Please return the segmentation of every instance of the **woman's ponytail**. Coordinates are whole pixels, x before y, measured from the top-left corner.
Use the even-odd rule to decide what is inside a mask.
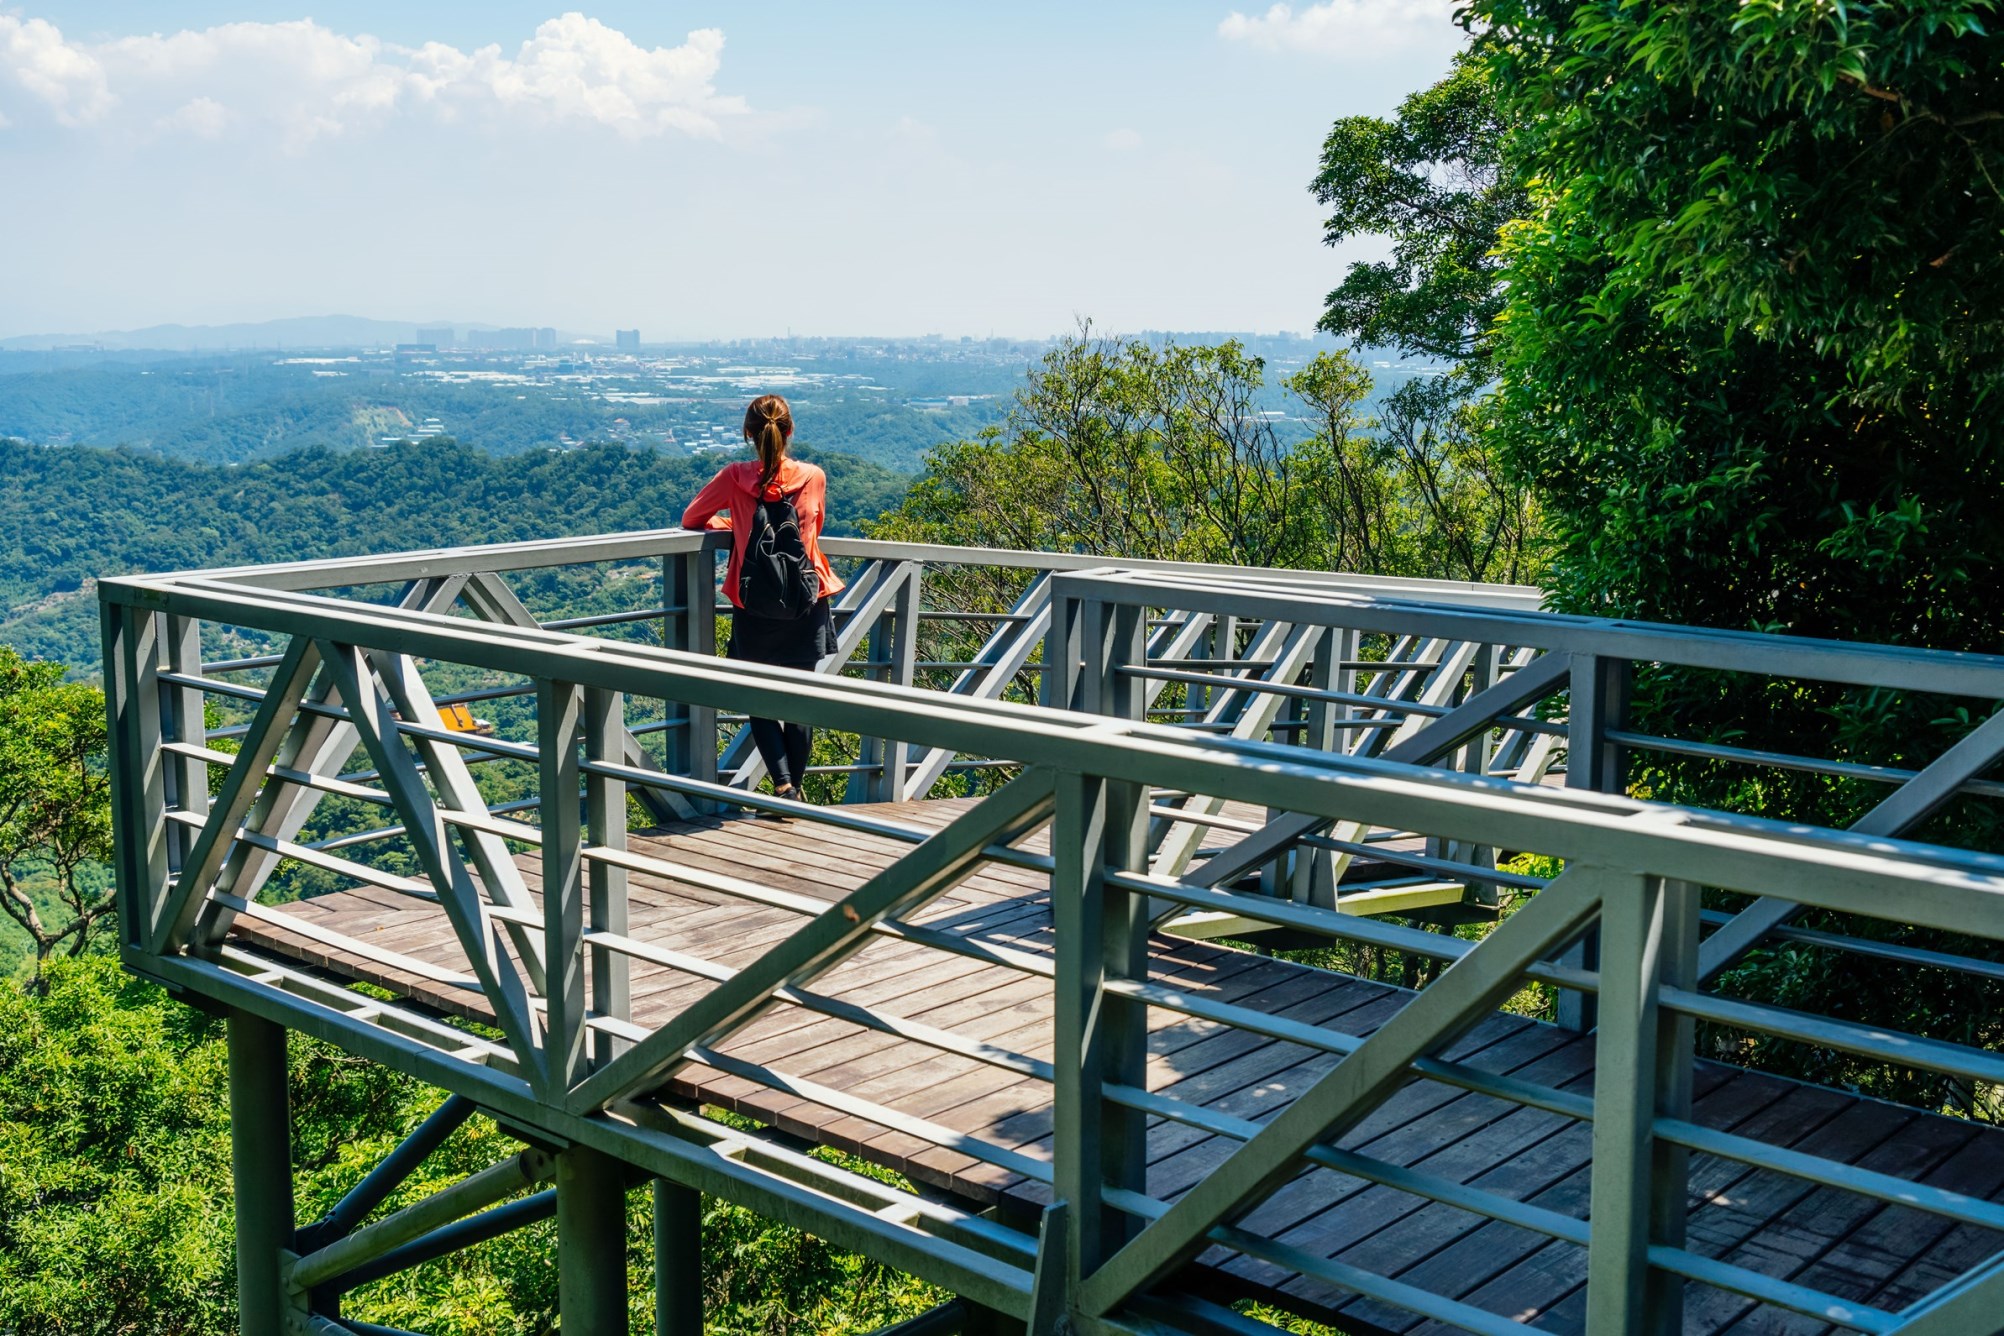
[[[793,428],[789,405],[784,398],[776,395],[764,395],[752,401],[746,413],[742,432],[755,448],[761,468],[760,482],[757,491],[761,496],[777,474],[782,463]]]

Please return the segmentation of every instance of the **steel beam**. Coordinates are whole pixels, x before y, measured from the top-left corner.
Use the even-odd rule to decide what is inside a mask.
[[[307,1252],[346,1236],[409,1177],[412,1172],[477,1110],[473,1102],[459,1095],[451,1095],[319,1220],[299,1231],[298,1247]]]

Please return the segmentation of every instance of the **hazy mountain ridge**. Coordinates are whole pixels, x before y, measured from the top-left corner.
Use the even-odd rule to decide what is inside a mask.
[[[444,320],[394,321],[336,314],[211,325],[160,324],[139,329],[73,333],[31,334],[0,338],[0,349],[36,351],[66,347],[93,346],[116,350],[199,351],[235,348],[271,348],[316,349],[371,347],[416,342],[419,329],[450,328],[459,331],[488,331],[502,327],[487,323]],[[566,342],[578,336],[561,330],[558,337]]]

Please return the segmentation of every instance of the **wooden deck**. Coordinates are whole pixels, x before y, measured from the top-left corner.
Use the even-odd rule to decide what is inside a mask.
[[[1278,1190],[1243,1223],[1294,1246],[1553,1330],[1583,1327],[1585,1250],[1319,1168]],[[1999,1235],[1700,1154],[1692,1161],[1691,1248],[1828,1292],[1896,1310],[2003,1246]],[[1033,1156],[1047,1157],[1052,1121],[1045,1085],[788,1005],[773,1007],[724,1045],[723,1052]],[[1695,1122],[1984,1197],[2004,1197],[2004,1132],[1708,1062],[1695,1072]],[[1590,1127],[1568,1119],[1417,1078],[1342,1140],[1369,1155],[1576,1215],[1586,1213]],[[1050,982],[883,937],[814,984],[818,991],[1033,1056],[1050,1057]],[[1025,1219],[1048,1198],[1042,1185],[923,1140],[704,1066],[687,1066],[665,1093],[739,1112],[800,1138],[858,1154],[927,1185]],[[635,852],[833,902],[910,848],[890,839],[803,823],[744,819],[685,824],[633,837]],[[1202,995],[1362,1036],[1393,1014],[1407,995],[1398,989],[1211,945],[1158,936],[1151,944],[1153,977]],[[1329,1055],[1154,1011],[1148,1086],[1254,1122],[1269,1117],[1336,1060]],[[722,965],[742,967],[801,923],[799,916],[637,873],[630,888],[632,936]],[[1050,953],[1048,885],[1034,872],[990,865],[918,916],[919,922],[986,943]],[[364,888],[285,907],[304,920],[449,971],[465,969],[456,940],[435,905]],[[1501,1013],[1468,1033],[1449,1054],[1476,1067],[1583,1092],[1593,1084],[1591,1039]],[[1275,1297],[1355,1333],[1447,1330],[1246,1258],[1213,1251],[1192,1281]],[[468,1014],[477,997],[425,973],[390,970],[265,923],[240,918],[235,939]],[[1151,1130],[1148,1191],[1166,1201],[1187,1190],[1238,1143],[1165,1122]],[[1687,1331],[1813,1333],[1825,1325],[1694,1284],[1687,1291]],[[657,1025],[711,985],[636,961],[633,973],[634,1020]],[[873,809],[915,824],[942,825],[961,805],[934,801]],[[539,864],[523,859],[533,887]]]

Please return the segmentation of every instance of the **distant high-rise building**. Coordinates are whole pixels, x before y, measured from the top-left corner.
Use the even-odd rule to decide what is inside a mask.
[[[417,342],[440,347],[452,346],[455,342],[455,329],[448,327],[422,328],[417,330]]]
[[[636,329],[631,330],[616,330],[616,349],[621,352],[638,353],[640,345],[640,332]]]
[[[533,330],[533,347],[540,350],[555,350],[557,342],[557,337],[555,329],[550,327],[540,327]]]

